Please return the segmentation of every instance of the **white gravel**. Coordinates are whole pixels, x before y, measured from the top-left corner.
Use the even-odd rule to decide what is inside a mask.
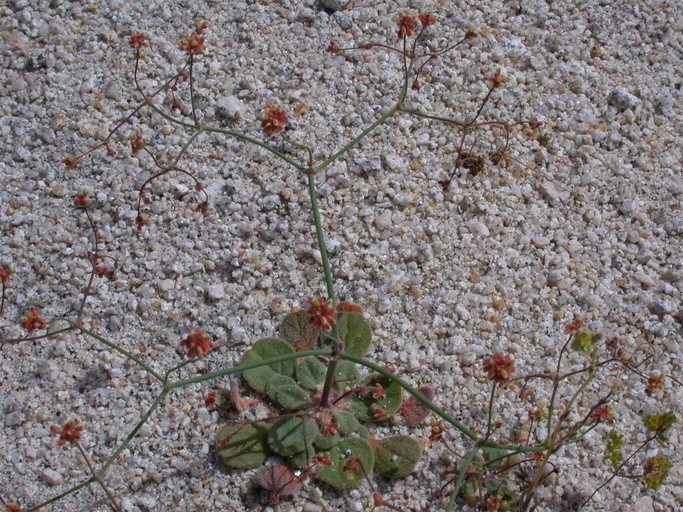
[[[615,336],[638,360],[653,355],[639,370],[680,376],[683,368],[683,90],[683,10],[677,1],[601,2],[597,0],[521,1],[324,1],[325,11],[314,0],[81,2],[36,0],[0,0],[0,230],[0,267],[14,267],[2,321],[4,337],[21,336],[20,316],[34,304],[47,319],[76,314],[88,274],[93,241],[84,215],[71,207],[74,193],[89,190],[103,252],[119,259],[116,281],[97,279],[86,305],[85,325],[130,350],[161,373],[184,359],[177,346],[190,328],[204,328],[220,346],[207,361],[182,369],[181,376],[230,367],[257,338],[272,335],[285,312],[324,292],[304,177],[257,147],[226,137],[204,133],[180,164],[204,183],[213,215],[197,214],[193,185],[183,174],[169,174],[152,184],[147,215],[154,223],[137,234],[135,204],[138,189],[155,169],[148,155],[131,156],[127,137],[138,126],[156,154],[173,158],[189,135],[156,114],[144,114],[114,137],[115,157],[100,149],[68,173],[59,160],[95,146],[137,103],[128,37],[133,30],[147,33],[150,43],[141,66],[141,87],[151,91],[183,64],[177,41],[190,32],[195,18],[208,18],[207,49],[195,65],[198,114],[209,125],[226,127],[260,138],[260,113],[270,99],[290,112],[291,138],[308,142],[320,162],[393,105],[401,75],[399,58],[380,49],[336,55],[323,53],[331,39],[345,47],[366,42],[397,43],[393,15],[401,9],[436,12],[440,22],[425,35],[433,49],[458,40],[470,25],[482,35],[435,62],[406,106],[461,120],[475,113],[486,90],[486,80],[499,68],[509,79],[484,111],[484,119],[519,120],[536,116],[545,123],[540,141],[514,135],[507,167],[490,165],[475,175],[459,172],[446,193],[437,184],[451,173],[460,138],[453,126],[399,114],[319,176],[319,193],[339,298],[363,304],[377,338],[370,359],[393,366],[411,383],[436,387],[436,403],[467,424],[484,430],[489,389],[480,362],[494,350],[513,353],[519,374],[552,370],[566,323],[580,316],[607,341]],[[91,338],[59,334],[52,339],[7,346],[0,352],[0,496],[28,507],[61,492],[88,474],[76,450],[58,447],[49,426],[77,416],[86,426],[83,442],[97,465],[108,458],[156,397],[160,388],[135,366]],[[207,384],[187,387],[168,398],[107,473],[106,483],[127,511],[264,510],[344,511],[366,509],[372,498],[368,487],[338,492],[309,481],[301,495],[267,508],[249,472],[226,470],[212,449],[220,418],[203,407]],[[539,491],[539,511],[569,511],[609,475],[602,460],[606,426],[556,455],[557,473]],[[683,466],[678,426],[665,446],[652,445],[643,455],[667,454],[675,462],[667,486],[649,495],[635,481],[615,480],[585,510],[677,511],[683,504]],[[641,414],[670,409],[683,416],[683,391],[668,380],[666,392],[647,398],[641,378],[613,371],[587,390],[576,419],[621,376],[616,425],[634,445],[644,437]],[[448,465],[459,461],[435,443],[412,476],[400,481],[374,480],[378,491],[405,511],[441,511],[444,501],[436,497]],[[530,405],[508,390],[499,398],[500,437],[512,439],[524,426]],[[110,511],[102,490],[93,486],[52,506],[54,510]],[[485,154],[497,147],[484,135],[476,144]],[[463,455],[466,443],[453,431],[452,443]],[[547,390],[540,384],[533,401],[548,401]],[[581,367],[582,358],[571,356],[566,367]],[[378,430],[411,433],[398,424]],[[572,396],[571,384],[562,390],[560,399]],[[411,431],[424,437],[428,427]]]

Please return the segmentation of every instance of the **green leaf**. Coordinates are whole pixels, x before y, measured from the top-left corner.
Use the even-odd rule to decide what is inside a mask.
[[[299,384],[304,387],[310,389],[315,389],[319,387],[324,383],[327,367],[320,361],[317,358],[309,357],[298,363],[296,371],[296,378]]]
[[[280,337],[292,345],[296,351],[303,351],[308,350],[313,347],[319,336],[319,329],[308,323],[308,314],[306,310],[300,310],[300,311],[286,315],[280,325],[278,330]]]
[[[374,450],[375,460],[375,467],[379,473],[388,478],[402,478],[408,475],[414,471],[415,466],[420,459],[422,454],[420,444],[414,439],[408,436],[403,435],[399,435],[378,440],[371,440],[370,443]]]
[[[594,345],[592,332],[588,328],[585,327],[577,329],[574,334],[574,338],[571,344],[571,348],[576,351],[579,351],[589,353],[593,350]]]
[[[315,446],[316,446],[322,450],[328,450],[335,446],[339,443],[342,438],[338,430],[334,435],[325,436],[320,433],[319,432],[314,441]]]
[[[319,432],[318,426],[315,420],[309,417],[304,418],[296,417],[286,417],[278,420],[268,429],[268,443],[273,450],[279,454],[284,456],[288,456],[304,450],[306,446],[311,444]]]
[[[275,400],[286,409],[295,410],[311,405],[311,400],[307,393],[302,388],[295,384],[282,386],[275,392]]]
[[[295,376],[296,361],[294,357],[293,359],[244,371],[243,374],[251,386],[260,391],[265,392],[269,380],[275,375],[280,374],[292,378]],[[275,338],[264,338],[257,341],[252,348],[245,353],[242,359],[242,364],[257,362],[284,355],[296,353],[291,345],[282,340]]]
[[[354,433],[358,430],[361,425],[355,416],[351,412],[340,410],[335,410],[333,414],[335,421],[339,426],[338,428],[338,432],[343,435],[350,435]]]
[[[366,388],[365,392],[358,392],[350,394],[346,400],[350,411],[361,421],[368,421],[372,422],[385,420],[396,413],[401,404],[402,398],[402,389],[400,385],[389,379],[379,374],[372,374],[364,378],[362,383]],[[381,388],[381,393],[373,390],[379,385]]]
[[[320,465],[317,468],[318,474],[322,480],[333,486],[341,488],[351,487],[357,485],[364,477],[365,474],[370,475],[374,464],[374,456],[373,451],[368,442],[362,439],[354,437],[347,437],[329,451],[332,466]]]
[[[278,390],[284,386],[291,385],[296,385],[296,381],[292,378],[281,374],[274,374],[268,381],[266,385],[265,391],[268,396],[273,400],[277,400],[276,395]]]
[[[670,412],[648,415],[644,415],[643,420],[644,424],[649,431],[656,434],[656,439],[661,443],[667,442],[670,428],[678,421],[673,411],[668,411]]]
[[[226,425],[221,428],[217,435],[217,450],[227,466],[235,468],[245,469],[258,466],[264,462],[270,450],[267,441],[268,428],[261,424],[248,424],[246,425]]]
[[[347,353],[361,357],[365,354],[372,340],[372,330],[370,326],[364,318],[362,314],[353,312],[341,313],[337,315],[337,320],[340,339],[344,344],[344,349]]]
[[[360,379],[360,374],[355,364],[349,361],[341,360],[343,361],[338,361],[335,373],[334,383],[340,395],[347,391],[356,387]]]
[[[621,449],[623,445],[623,437],[617,430],[611,430],[608,435],[608,439],[605,452],[604,460],[609,462],[611,466],[616,470],[623,460],[623,456],[621,452]]]
[[[649,489],[656,490],[665,482],[669,471],[673,466],[669,458],[665,456],[655,456],[647,459],[644,468],[645,474],[641,479]]]

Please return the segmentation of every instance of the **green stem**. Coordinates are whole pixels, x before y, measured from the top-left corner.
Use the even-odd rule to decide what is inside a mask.
[[[487,425],[487,429],[485,439],[488,439],[492,432],[492,423],[493,407],[495,395],[496,387],[496,383],[494,380],[492,387],[489,404],[488,412]]]
[[[147,421],[153,412],[160,404],[169,392],[167,389],[164,389],[152,404],[147,411],[139,421],[135,427],[113,454],[96,474],[102,476],[113,462],[117,459],[121,452],[127,447],[130,442],[137,434],[142,427]]]
[[[471,452],[468,455],[462,466],[453,491],[450,497],[449,502],[446,508],[446,512],[452,512],[454,507],[456,498],[459,493],[464,481],[469,466],[481,447],[479,445],[475,445]]]
[[[38,505],[26,510],[26,512],[34,512],[65,497],[66,497],[91,484],[95,480],[94,476],[87,479],[64,492],[58,495],[53,497]]]
[[[217,128],[203,127],[204,132],[218,133],[231,136],[236,138],[256,145],[270,152],[292,166],[301,171],[305,170],[307,167],[293,160],[283,153],[267,144],[258,140],[234,131]]]
[[[323,356],[330,357],[333,352],[329,349],[316,349],[307,351],[295,352],[268,359],[245,364],[222,370],[215,372],[205,374],[191,378],[174,382],[166,386],[169,390],[212,379],[236,373],[263,366],[270,365],[289,360],[299,358]]]
[[[94,338],[104,344],[128,358],[136,363],[161,383],[163,384],[164,380],[162,376],[160,375],[134,355],[124,349],[89,330],[85,329],[84,327],[72,324],[73,328],[77,329],[83,333]]]

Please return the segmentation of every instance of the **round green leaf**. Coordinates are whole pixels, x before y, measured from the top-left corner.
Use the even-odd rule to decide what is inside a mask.
[[[294,378],[295,374],[296,362],[295,358],[292,359],[247,370],[242,373],[251,386],[260,391],[265,392],[268,381],[275,375],[279,374]],[[282,340],[275,338],[264,338],[257,341],[252,348],[245,353],[242,359],[242,364],[257,362],[284,355],[291,354],[295,352],[291,345]]]
[[[297,366],[296,373],[296,378],[299,384],[304,387],[310,389],[315,389],[319,387],[324,383],[327,367],[319,360],[313,357],[309,357],[300,362]]]
[[[268,429],[268,443],[272,449],[281,455],[288,456],[303,451],[306,446],[311,444],[317,435],[319,431],[317,423],[314,419],[308,417],[304,418],[296,417],[286,417],[278,420]]]
[[[413,472],[416,464],[420,459],[422,454],[420,445],[416,440],[408,436],[400,435],[378,440],[371,440],[370,443],[374,449],[375,459],[375,467],[379,473],[388,478],[402,478]]]
[[[219,430],[217,437],[217,450],[227,466],[235,468],[245,469],[255,467],[264,462],[270,450],[267,441],[268,428],[260,424],[248,424],[246,425],[226,425]]]
[[[303,408],[311,404],[311,400],[307,393],[302,388],[295,384],[282,386],[275,392],[275,400],[286,409],[294,410]]]
[[[360,374],[355,364],[349,361],[341,360],[343,361],[338,361],[335,373],[334,383],[340,395],[356,386],[360,379]]]
[[[277,400],[276,396],[279,389],[285,386],[290,385],[296,385],[296,381],[292,378],[284,375],[278,374],[274,374],[268,381],[266,385],[265,391],[268,396],[273,400]]]
[[[319,475],[322,480],[333,486],[343,488],[355,486],[363,479],[365,474],[369,475],[372,470],[374,462],[374,456],[373,451],[367,441],[356,437],[347,437],[329,451],[330,457],[331,465],[318,465],[317,470]]]
[[[344,344],[344,349],[347,353],[358,356],[363,356],[367,350],[371,342],[372,336],[372,330],[370,326],[364,318],[362,314],[354,312],[342,313],[337,315],[337,320],[340,339]]]

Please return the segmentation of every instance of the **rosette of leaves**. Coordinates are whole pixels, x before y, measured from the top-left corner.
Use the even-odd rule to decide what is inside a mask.
[[[320,408],[320,399],[329,362],[324,358],[304,357],[268,364],[244,371],[243,375],[253,389],[267,396],[281,414],[260,422],[242,424],[231,422],[219,431],[217,440],[218,452],[229,467],[250,468],[262,465],[271,454],[283,460],[263,467],[257,474],[258,481],[276,497],[290,495],[298,490],[301,476],[294,480],[293,468],[299,468],[303,475],[316,471],[320,479],[333,486],[343,488],[355,486],[375,469],[386,477],[400,478],[410,474],[421,457],[420,443],[408,436],[395,436],[379,440],[370,438],[369,431],[361,422],[382,422],[397,413],[402,401],[402,389],[398,384],[379,374],[362,375],[357,366],[349,361],[338,360],[333,382],[330,407]],[[320,342],[319,330],[308,325],[305,310],[286,315],[278,329],[279,337],[259,339],[242,357],[243,364],[267,360],[310,349]],[[365,354],[371,342],[372,330],[362,314],[355,310],[338,313],[337,320],[340,339],[346,352],[359,356]]]

